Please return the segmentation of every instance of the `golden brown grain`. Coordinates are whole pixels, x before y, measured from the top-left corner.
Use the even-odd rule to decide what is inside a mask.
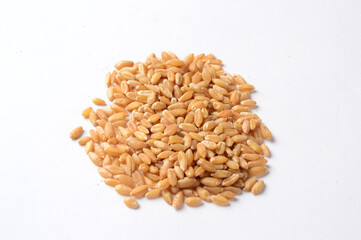
[[[161,191],[162,193],[161,189],[154,189],[146,193],[146,198],[151,199],[153,199],[161,196]]]
[[[212,196],[211,197],[211,201],[220,206],[227,206],[228,204],[228,199],[225,197],[221,195],[214,195]]]
[[[179,179],[183,179],[184,177],[184,173],[182,169],[178,166],[176,166],[175,165],[174,170],[176,174]]]
[[[230,191],[236,194],[236,195],[240,194],[242,190],[240,190],[242,189],[234,186],[228,186],[230,187],[225,187],[224,190],[226,191]]]
[[[126,185],[132,188],[135,188],[135,183],[131,177],[124,174],[119,174],[118,173],[117,178],[121,183]]]
[[[170,205],[172,205],[172,194],[167,190],[162,190],[162,193],[161,194],[164,200]]]
[[[119,174],[123,174],[124,172],[124,170],[120,167],[116,165],[110,165],[103,167],[110,172],[110,173],[118,175]]]
[[[254,86],[253,86],[249,84],[240,84],[238,87],[239,90],[243,92],[248,91],[252,91],[254,90]]]
[[[184,202],[185,202],[185,204],[191,207],[196,207],[201,205],[202,203],[202,199],[199,197],[187,197]]]
[[[180,129],[187,132],[197,132],[198,130],[196,126],[190,123],[181,123],[179,126]]]
[[[170,184],[168,178],[164,179],[158,182],[156,186],[158,188],[162,190],[166,190],[169,186]]]
[[[121,60],[123,61],[120,61],[115,64],[115,68],[118,70],[119,70],[125,67],[132,67],[134,63],[131,61],[125,60]]]
[[[200,159],[197,163],[199,165],[204,169],[209,172],[216,172],[216,169],[214,165],[212,165],[214,164],[204,159]]]
[[[187,163],[187,158],[186,154],[182,151],[178,152],[178,159],[180,167],[184,172],[187,168],[188,162]]]
[[[114,187],[119,194],[139,198],[145,196],[150,199],[162,196],[167,203],[178,209],[185,203],[189,206],[199,206],[202,201],[211,201],[222,206],[228,205],[228,199],[232,199],[243,190],[257,194],[263,191],[264,182],[256,180],[267,173],[267,161],[270,151],[263,141],[272,138],[272,134],[259,117],[250,111],[257,103],[250,97],[255,88],[239,75],[230,75],[223,70],[221,60],[215,58],[213,54],[189,54],[182,60],[171,52],[163,52],[159,58],[152,54],[142,63],[123,60],[116,63],[114,71],[107,73],[105,77],[106,95],[111,103],[109,107],[102,107],[96,110],[90,107],[83,110],[82,115],[90,121],[94,128],[89,130],[89,135],[78,140],[79,144],[85,146],[85,151],[93,163],[99,167],[98,172],[104,179],[105,184]],[[135,198],[127,198],[124,203],[131,208],[139,207]],[[69,136],[74,139],[78,139],[84,130],[74,129]],[[105,100],[94,98],[93,103],[100,106],[105,105]]]
[[[97,154],[93,152],[89,152],[88,157],[89,155],[90,160],[96,165],[100,167],[102,166],[102,160]]]
[[[215,187],[220,185],[221,183],[221,181],[219,179],[211,177],[204,177],[206,178],[202,178],[200,181],[204,186]]]
[[[220,195],[228,199],[232,199],[235,198],[236,194],[234,192],[227,190],[219,194]]]
[[[245,181],[245,185],[243,189],[243,190],[247,191],[251,191],[251,190],[253,186],[257,181],[257,177],[256,176],[252,176],[254,177],[249,178]]]
[[[250,146],[248,147],[251,147],[253,151],[255,151],[257,153],[261,153],[262,150],[260,146],[254,141],[250,139],[246,141],[248,142],[246,143]]]
[[[271,154],[270,153],[268,146],[263,143],[262,145],[261,143],[262,154],[267,157]]]
[[[89,118],[90,114],[93,110],[92,107],[89,107],[85,109],[82,111],[82,116],[86,118]]]
[[[184,200],[184,195],[182,191],[180,191],[176,193],[172,201],[172,206],[176,209],[178,210],[179,209],[182,207]]]
[[[206,150],[206,148],[204,144],[202,143],[198,143],[196,146],[196,148],[197,152],[196,152],[200,157],[205,158],[207,153]]]
[[[92,141],[92,138],[90,137],[83,137],[78,140],[79,145],[83,146],[87,144],[91,139]]]
[[[262,155],[257,154],[253,154],[245,153],[247,154],[243,154],[242,157],[247,160],[250,161],[256,160],[262,158]]]
[[[80,137],[83,132],[83,128],[80,126],[79,126],[75,128],[71,131],[69,135],[71,139],[75,140],[76,139]]]
[[[138,201],[135,199],[130,197],[126,197],[124,200],[125,205],[129,208],[133,209],[137,209],[139,206]]]
[[[241,101],[241,105],[247,106],[248,107],[255,106],[256,105],[256,101],[249,99]]]
[[[130,195],[136,198],[140,198],[144,197],[148,190],[148,186],[146,185],[140,185],[142,186],[138,186],[131,190]]]
[[[89,141],[85,144],[85,151],[88,155],[88,153],[94,151],[94,142],[91,140]]]
[[[120,184],[115,186],[115,190],[118,194],[126,196],[130,196],[130,194],[132,190],[133,189],[128,186],[123,184]]]
[[[239,174],[235,174],[231,175],[231,176],[227,178],[222,181],[222,186],[230,186],[236,182],[239,178]]]
[[[106,179],[105,178],[104,183],[110,186],[115,187],[115,186],[120,184],[120,182],[119,181],[115,179],[112,179],[108,178],[110,179]]]
[[[113,175],[108,171],[106,169],[102,168],[98,168],[98,172],[103,178],[108,179],[112,178]]]
[[[253,186],[251,190],[251,192],[255,195],[256,195],[262,192],[264,188],[264,181],[262,180],[258,181],[253,185]]]
[[[171,186],[175,186],[177,183],[177,177],[175,172],[174,169],[168,169],[167,173],[167,177],[168,181]]]
[[[211,201],[210,196],[211,198],[211,194],[205,189],[201,187],[197,187],[196,190],[200,198],[205,201],[209,202]]]
[[[176,183],[176,187],[181,188],[189,188],[195,185],[197,181],[196,180],[194,177],[185,177],[183,178],[178,180],[177,185]]]
[[[268,161],[265,159],[260,159],[258,160],[252,161],[247,164],[249,168],[252,168],[258,166],[264,166]]]
[[[260,126],[260,130],[263,138],[269,139],[272,138],[272,133],[270,131],[265,125],[261,124]]]
[[[105,105],[105,101],[103,99],[97,98],[93,98],[92,100],[95,105],[97,105],[101,106]]]
[[[257,167],[250,168],[249,171],[250,176],[255,176],[260,177],[266,174],[268,170],[267,169],[265,166],[255,166]]]
[[[178,128],[177,124],[170,124],[172,125],[168,125],[164,130],[164,134],[170,136],[172,136],[177,132]]]
[[[223,192],[223,188],[221,187],[216,187],[204,186],[204,190],[205,189],[211,193],[212,194],[218,194]]]
[[[212,157],[210,160],[211,163],[216,164],[222,164],[228,161],[228,158],[224,156],[214,156],[216,157]]]
[[[216,170],[215,172],[211,174],[212,177],[219,178],[227,178],[231,176],[232,174],[233,173],[227,170]]]

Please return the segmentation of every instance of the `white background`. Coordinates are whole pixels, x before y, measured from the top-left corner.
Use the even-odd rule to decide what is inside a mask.
[[[360,135],[361,45],[360,21],[361,1],[353,1],[132,1],[9,1],[0,2],[0,162],[0,239],[250,239],[361,239]],[[206,204],[197,209],[185,208],[177,212],[161,200],[141,200],[138,211],[128,210],[122,202],[122,198],[104,183],[82,148],[68,138],[69,131],[77,125],[90,126],[80,115],[81,111],[90,105],[93,97],[105,98],[104,74],[113,68],[114,62],[124,59],[143,61],[152,52],[159,53],[170,50],[182,57],[189,53],[213,53],[223,60],[226,72],[242,74],[258,91],[251,96],[260,104],[256,111],[274,133],[275,141],[269,144],[272,154],[269,164],[270,173],[264,178],[267,185],[264,193],[258,196],[244,193],[227,208]]]

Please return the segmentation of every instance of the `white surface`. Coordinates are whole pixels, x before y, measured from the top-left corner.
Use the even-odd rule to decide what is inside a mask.
[[[1,1],[0,6],[0,105],[0,144],[1,148],[0,187],[0,239],[218,239],[361,239],[360,146],[360,111],[361,67],[360,1],[272,1],[75,1]],[[258,89],[253,97],[259,104],[257,112],[274,133],[276,142],[269,144],[273,155],[270,161],[270,174],[265,177],[267,188],[263,195],[255,197],[250,194],[243,194],[229,207],[223,208],[208,204],[198,209],[185,208],[177,212],[160,200],[142,200],[139,211],[131,211],[124,206],[121,197],[103,183],[94,166],[77,143],[70,140],[68,134],[73,127],[81,124],[89,129],[89,125],[80,115],[81,110],[90,105],[93,97],[105,97],[104,74],[110,70],[115,62],[122,59],[143,60],[152,52],[160,54],[162,50],[170,50],[182,57],[191,52],[211,52],[222,59],[228,72],[241,74]]]

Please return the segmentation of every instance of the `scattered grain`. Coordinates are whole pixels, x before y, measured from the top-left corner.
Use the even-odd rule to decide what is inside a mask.
[[[69,137],[74,140],[80,137],[83,132],[83,128],[80,126],[75,128],[70,132]]]
[[[155,54],[151,54],[144,63],[122,60],[115,64],[116,70],[106,74],[105,80],[107,97],[112,103],[109,108],[104,107],[94,111],[91,106],[83,110],[82,115],[90,121],[95,128],[89,131],[90,136],[79,138],[79,144],[85,146],[85,151],[93,163],[99,167],[98,171],[107,185],[114,187],[119,194],[139,198],[145,196],[150,199],[162,196],[165,201],[176,209],[182,208],[183,202],[192,207],[198,206],[204,201],[211,201],[222,206],[228,205],[228,199],[232,199],[243,190],[257,194],[263,191],[264,182],[256,179],[267,173],[266,158],[271,153],[262,140],[272,138],[272,134],[257,115],[249,111],[257,103],[249,98],[255,87],[249,84],[240,76],[227,74],[222,68],[222,62],[211,54],[189,55],[181,61],[173,52],[163,52],[160,58],[156,58]],[[125,198],[124,203],[131,208],[138,208],[138,201],[133,198]],[[83,131],[80,126],[69,133],[72,139],[78,139]],[[101,106],[107,104],[102,99],[94,98],[92,103]]]
[[[95,105],[97,105],[102,106],[106,104],[104,100],[99,98],[93,98],[93,100],[92,100]]]
[[[137,209],[139,206],[138,201],[134,198],[128,197],[127,196],[124,200],[125,205],[129,208],[133,209]]]

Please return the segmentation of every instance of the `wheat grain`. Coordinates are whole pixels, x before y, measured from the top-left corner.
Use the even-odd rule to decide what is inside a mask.
[[[185,202],[185,204],[191,207],[196,207],[201,205],[202,203],[202,199],[198,197],[187,197],[184,202]]]
[[[251,191],[254,195],[258,194],[263,191],[264,187],[264,181],[262,180],[258,181],[253,185],[253,186],[251,190]]]
[[[223,206],[229,205],[228,204],[228,199],[225,197],[221,195],[215,195],[211,196],[212,203],[213,202],[218,205]]]
[[[107,99],[112,102],[109,107],[102,107],[96,110],[90,107],[83,110],[82,115],[89,120],[95,128],[89,130],[89,135],[78,140],[79,144],[85,146],[85,151],[93,163],[99,167],[98,171],[106,184],[114,187],[119,194],[128,196],[154,198],[162,196],[167,203],[178,209],[185,203],[190,206],[198,206],[202,201],[210,201],[223,206],[228,205],[228,199],[232,199],[243,190],[257,194],[263,191],[264,182],[256,180],[267,173],[266,158],[271,153],[262,140],[272,138],[272,134],[259,117],[249,110],[257,104],[250,96],[255,87],[249,84],[240,75],[230,75],[223,70],[221,60],[215,58],[213,54],[189,54],[181,61],[173,52],[163,52],[160,59],[152,53],[144,63],[123,60],[115,64],[115,70],[106,74],[105,79]],[[80,126],[69,133],[72,139],[78,139],[83,131]],[[139,205],[134,198],[127,198],[124,202],[128,207],[135,208]],[[94,98],[93,103],[100,106],[105,105],[105,100]]]
[[[129,197],[128,197],[124,199],[124,202],[127,207],[133,209],[135,209],[139,207],[138,201],[136,199]]]
[[[74,140],[80,137],[83,132],[83,128],[80,126],[75,128],[70,132],[69,137]]]
[[[104,100],[99,98],[93,98],[93,100],[92,100],[95,105],[97,105],[102,106],[106,104]]]

